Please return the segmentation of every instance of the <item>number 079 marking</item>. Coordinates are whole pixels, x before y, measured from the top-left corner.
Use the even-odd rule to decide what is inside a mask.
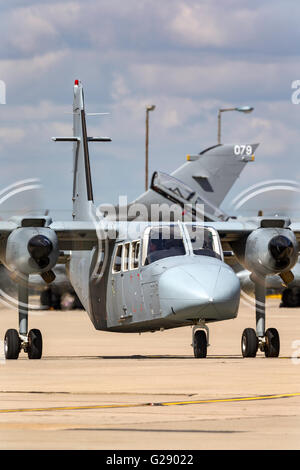
[[[251,155],[252,153],[252,146],[250,145],[235,145],[234,148],[234,154],[237,155]]]

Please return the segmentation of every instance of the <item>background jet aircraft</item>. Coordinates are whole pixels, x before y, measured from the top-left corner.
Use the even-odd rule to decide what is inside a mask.
[[[254,154],[259,144],[250,144],[246,146],[244,152],[241,152],[240,146],[226,145],[221,144],[206,149],[202,151],[197,155],[187,157],[188,161],[179,168],[169,175],[162,172],[155,172],[152,177],[150,189],[135,200],[133,204],[141,203],[150,208],[151,204],[177,204],[182,207],[189,204],[195,209],[195,204],[202,204],[204,209],[202,214],[192,214],[196,220],[203,217],[207,220],[221,220],[229,217],[220,209],[220,205],[242,171],[248,163],[254,160]]]

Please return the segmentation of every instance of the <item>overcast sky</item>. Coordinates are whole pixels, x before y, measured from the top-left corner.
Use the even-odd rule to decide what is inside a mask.
[[[188,153],[196,153],[217,142],[217,111],[219,107],[249,105],[256,107],[252,114],[226,113],[223,117],[222,139],[224,143],[261,143],[254,163],[249,165],[236,184],[232,194],[264,179],[284,178],[300,181],[300,106],[291,103],[292,82],[300,78],[300,30],[299,25],[300,5],[298,1],[188,0],[126,0],[44,1],[1,0],[0,5],[0,77],[7,85],[6,105],[0,105],[0,153],[1,163],[0,182],[2,187],[24,178],[40,177],[45,189],[45,206],[66,219],[67,214],[58,210],[71,210],[72,172],[71,143],[52,143],[51,136],[70,135],[72,128],[71,106],[74,78],[83,81],[87,112],[110,112],[108,116],[88,117],[89,135],[109,135],[114,142],[89,144],[96,202],[116,202],[120,193],[132,200],[144,190],[144,159],[145,105],[155,103],[157,108],[150,116],[150,170],[171,171],[183,163]]]

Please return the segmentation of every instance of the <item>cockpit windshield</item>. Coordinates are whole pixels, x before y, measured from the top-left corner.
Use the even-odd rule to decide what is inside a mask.
[[[185,255],[186,253],[182,236],[179,226],[170,226],[151,228],[148,240],[147,253],[145,264],[149,264],[164,258]]]
[[[204,227],[191,225],[187,225],[187,228],[189,235],[193,252],[193,254],[197,255],[201,255],[215,257],[221,259],[216,241],[214,238],[213,232],[208,228]]]

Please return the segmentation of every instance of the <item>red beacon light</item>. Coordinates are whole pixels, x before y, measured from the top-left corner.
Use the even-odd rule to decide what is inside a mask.
[[[74,85],[78,86],[79,85],[79,81],[77,78],[74,83]]]

